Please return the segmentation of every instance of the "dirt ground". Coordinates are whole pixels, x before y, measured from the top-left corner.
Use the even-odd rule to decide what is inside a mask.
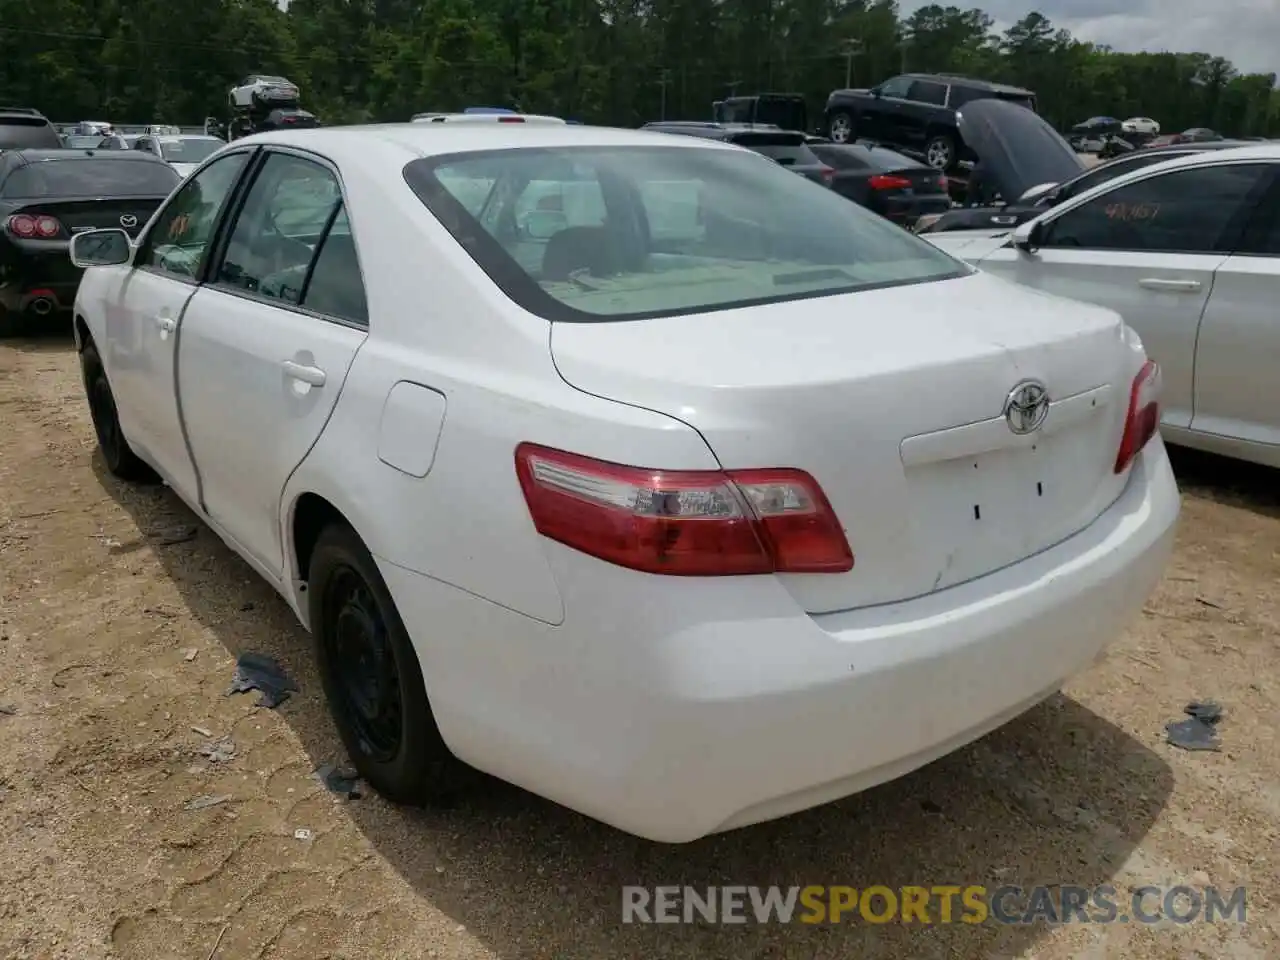
[[[1055,698],[986,739],[898,782],[802,815],[675,848],[638,841],[505,785],[489,784],[470,805],[450,811],[409,812],[367,796],[344,803],[310,776],[317,765],[344,759],[325,710],[305,636],[283,603],[164,489],[128,488],[105,477],[97,459],[70,338],[0,344],[0,957],[149,960],[480,958],[566,960],[944,958],[1272,958],[1280,956],[1280,867],[1279,632],[1280,488],[1273,473],[1201,456],[1177,458],[1186,501],[1176,558],[1144,613],[1102,662]],[[1248,923],[985,926],[622,925],[622,884],[1071,884],[1248,886]],[[256,695],[227,696],[235,655],[248,649],[274,655],[297,677],[302,691],[275,712],[255,707]],[[1164,743],[1162,729],[1189,700],[1222,701],[1222,752],[1181,752]],[[234,758],[212,762],[198,754],[201,744],[224,735],[234,738]],[[213,795],[231,799],[206,809],[186,809],[190,800]]]

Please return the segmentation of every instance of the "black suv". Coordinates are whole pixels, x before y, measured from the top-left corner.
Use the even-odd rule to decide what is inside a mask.
[[[966,147],[957,128],[956,111],[969,101],[992,98],[1017,102],[1031,109],[1036,110],[1035,94],[1028,90],[950,74],[903,74],[868,90],[854,89],[836,90],[829,96],[825,112],[826,129],[833,142],[844,143],[860,138],[916,152],[933,167],[946,171],[954,170],[960,161],[976,159]]]
[[[832,186],[835,171],[821,161],[808,144],[809,136],[801,132],[785,130],[771,124],[742,124],[688,121],[658,121],[645,124],[642,129],[663,133],[712,139],[735,144],[766,156],[791,171],[828,187]]]
[[[62,147],[62,142],[55,127],[44,115],[34,108],[6,106],[0,106],[0,150],[33,148],[56,149]]]

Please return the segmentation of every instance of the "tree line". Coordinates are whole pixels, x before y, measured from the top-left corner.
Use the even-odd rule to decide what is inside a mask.
[[[805,94],[815,118],[834,88],[871,85],[903,71],[953,72],[1017,84],[1037,91],[1042,113],[1061,129],[1094,115],[1154,117],[1168,133],[1199,125],[1237,136],[1280,136],[1280,98],[1274,74],[1244,74],[1213,53],[1124,53],[1076,39],[1034,11],[1001,34],[982,10],[931,4],[903,19],[894,0],[486,0],[188,0],[0,0],[0,102],[38,107],[54,120],[106,119],[121,123],[200,123],[208,114],[225,115],[228,89],[250,71],[282,74],[301,86],[304,106],[328,123],[405,120],[414,113],[475,105],[504,106],[598,123],[632,126],[654,119],[710,119],[711,103],[728,95],[770,91]]]

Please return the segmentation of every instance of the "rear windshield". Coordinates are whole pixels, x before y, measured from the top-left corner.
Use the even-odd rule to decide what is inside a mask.
[[[221,140],[188,138],[186,139],[160,140],[161,153],[166,161],[192,164],[201,162],[225,144]]]
[[[855,204],[831,202],[830,190],[746,152],[703,147],[610,147],[521,148],[430,157],[410,162],[403,171],[408,184],[486,273],[512,299],[527,310],[553,321],[608,321],[706,312],[962,276],[970,270],[933,246]]]
[[[847,145],[831,144],[822,144],[812,148],[820,160],[838,170],[895,169],[906,169],[922,166],[918,162],[891,150],[880,147],[870,147],[854,144]]]
[[[784,166],[813,166],[821,164],[817,156],[804,142],[790,142],[757,138],[745,138],[739,137],[729,141],[752,150]]]
[[[142,196],[167,195],[182,178],[171,168],[159,162],[141,162],[100,156],[90,159],[40,160],[13,171],[0,190],[5,196],[22,198],[88,196]]]
[[[4,117],[0,119],[0,149],[17,149],[33,147],[61,147],[61,141],[55,129],[44,118]]]

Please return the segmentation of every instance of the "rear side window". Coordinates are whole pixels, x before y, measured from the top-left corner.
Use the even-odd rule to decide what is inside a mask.
[[[332,226],[321,244],[302,296],[301,306],[321,314],[346,320],[363,326],[368,324],[367,301],[354,241],[344,207],[340,207],[334,219]]]
[[[1007,94],[1001,93],[996,95],[998,99],[1018,104],[1036,112],[1036,101],[1034,97],[1018,94]]]
[[[1247,212],[1256,204],[1269,177],[1269,168],[1262,164],[1223,165],[1172,171],[1106,191],[1054,220],[1049,226],[1045,246],[1079,249],[1198,253],[1228,252],[1242,228]]]
[[[59,148],[62,144],[56,130],[43,118],[29,117],[2,117],[0,121],[0,149],[47,148]]]
[[[100,156],[90,159],[38,160],[14,171],[4,183],[3,192],[5,196],[17,198],[94,196],[144,196],[167,195],[182,179],[172,168],[164,164],[133,161]]]
[[[916,80],[911,85],[908,98],[913,101],[937,105],[944,105],[947,101],[947,88],[945,84],[924,80]]]

